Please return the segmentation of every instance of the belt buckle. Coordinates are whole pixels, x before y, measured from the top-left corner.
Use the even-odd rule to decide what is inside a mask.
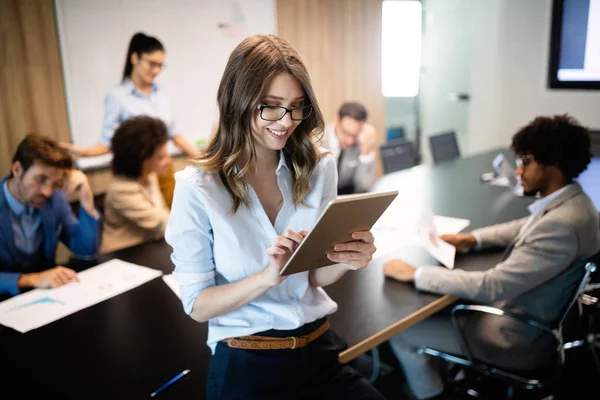
[[[297,345],[297,338],[294,336],[292,336],[287,338],[290,339],[294,342],[293,343],[291,349],[296,349]]]

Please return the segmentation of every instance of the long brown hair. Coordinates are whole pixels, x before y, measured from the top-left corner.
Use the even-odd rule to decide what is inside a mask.
[[[288,139],[283,151],[287,162],[291,169],[294,203],[301,204],[310,189],[309,181],[313,171],[321,158],[321,154],[316,143],[324,129],[323,116],[318,106],[307,69],[297,53],[288,42],[274,35],[255,35],[245,39],[231,53],[218,89],[217,100],[219,111],[219,122],[216,132],[203,155],[193,163],[203,170],[218,175],[233,199],[231,212],[235,213],[241,204],[250,205],[246,188],[244,175],[256,160],[256,151],[251,128],[251,117],[258,111],[257,106],[275,76],[281,73],[288,73],[297,79],[303,88],[305,97],[305,104],[312,105],[313,110],[310,116],[299,124]]]

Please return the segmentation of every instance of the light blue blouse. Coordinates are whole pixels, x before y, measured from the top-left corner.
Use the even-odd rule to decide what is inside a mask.
[[[130,79],[126,78],[121,84],[110,91],[105,98],[104,117],[101,136],[99,142],[111,148],[111,140],[114,133],[118,126],[124,121],[134,116],[143,115],[159,118],[167,125],[171,137],[176,136],[178,132],[173,118],[169,100],[167,95],[159,89],[157,85],[153,84],[149,96],[138,90]]]
[[[283,197],[283,204],[273,226],[252,187],[247,185],[251,208],[241,206],[234,215],[229,214],[232,203],[231,197],[217,176],[206,173],[194,166],[189,166],[175,174],[176,182],[173,205],[165,235],[166,241],[173,247],[172,260],[175,265],[174,276],[179,284],[183,306],[186,313],[191,313],[196,296],[206,288],[238,281],[265,269],[269,263],[269,258],[265,253],[266,249],[273,246],[277,235],[282,235],[287,228],[295,231],[310,230],[328,203],[337,196],[337,171],[334,157],[330,153],[323,157],[314,172],[310,181],[311,190],[305,199],[305,205],[294,205],[292,187],[291,172],[281,151],[279,164],[276,172],[278,185]],[[309,283],[309,272],[304,272],[290,276],[280,284],[238,309],[210,320],[207,343],[214,354],[217,342],[226,338],[253,334],[270,329],[291,330],[337,311],[337,305],[322,288],[312,287]]]

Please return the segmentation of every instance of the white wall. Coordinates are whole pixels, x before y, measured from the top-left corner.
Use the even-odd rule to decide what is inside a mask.
[[[459,94],[470,93],[472,42],[478,33],[474,28],[473,6],[479,0],[423,0],[424,20],[420,94],[421,142],[421,153],[424,164],[433,162],[430,147],[429,137],[450,131],[455,131],[461,153],[467,153],[469,102],[455,100]]]
[[[132,35],[139,30],[156,37],[165,45],[167,67],[157,79],[157,84],[168,94],[179,131],[192,143],[208,137],[217,118],[216,93],[220,79],[230,53],[244,37],[259,33],[276,33],[275,0],[176,0],[55,0],[71,136],[74,143],[83,146],[90,146],[97,142],[101,132],[104,102],[107,92],[120,82],[128,44]],[[84,167],[107,163],[109,156],[79,160],[79,166]],[[223,29],[222,24],[228,24],[231,28]]]
[[[568,112],[586,126],[600,128],[600,91],[554,90],[547,89],[547,80],[552,0],[477,0],[473,4],[477,18],[472,54],[471,71],[471,98],[468,121],[468,153],[475,153],[510,144],[511,137],[517,130],[538,115],[548,115]]]
[[[385,120],[386,129],[391,127],[404,126],[406,136],[414,140],[416,127],[415,114],[415,98],[409,97],[387,97],[385,100],[386,111]]]

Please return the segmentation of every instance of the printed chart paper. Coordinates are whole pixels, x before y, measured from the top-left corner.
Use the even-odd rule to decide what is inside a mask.
[[[78,273],[79,282],[73,282],[54,289],[36,289],[13,297],[0,303],[0,324],[10,327],[22,333],[38,328],[100,302],[141,285],[161,275],[161,271],[129,263],[118,259],[115,259]]]
[[[454,265],[456,250],[454,246],[441,240],[439,236],[431,213],[426,213],[421,216],[417,225],[417,233],[423,246],[429,254],[435,258],[448,268],[453,269]]]

